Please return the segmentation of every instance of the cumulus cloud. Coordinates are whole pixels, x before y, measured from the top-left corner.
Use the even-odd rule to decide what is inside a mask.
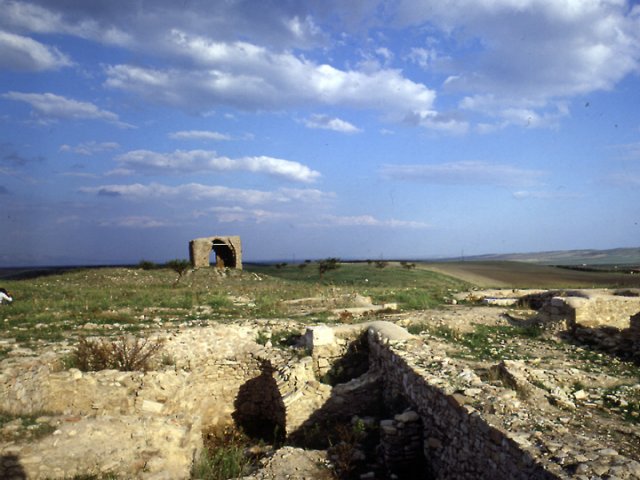
[[[537,185],[546,174],[542,171],[525,169],[507,164],[494,164],[476,161],[463,161],[435,164],[384,165],[380,172],[384,178],[407,181],[415,181],[435,184],[450,185],[485,185],[508,186],[526,186]]]
[[[332,118],[327,115],[316,114],[302,121],[308,128],[332,130],[344,133],[360,133],[362,130],[348,122],[338,118]]]
[[[102,110],[92,103],[86,102],[82,102],[51,93],[25,93],[12,91],[2,95],[3,98],[28,103],[34,110],[37,115],[45,119],[65,119],[80,120],[84,119],[99,120],[105,121],[121,127],[131,127],[131,125],[125,123],[120,120],[117,114],[106,110]]]
[[[231,137],[228,135],[214,131],[192,130],[187,131],[181,131],[173,132],[169,134],[169,138],[179,140],[199,140],[220,141],[231,140]]]
[[[217,155],[214,151],[197,150],[185,151],[177,150],[171,153],[163,153],[146,150],[134,150],[116,157],[116,161],[121,165],[123,171],[129,174],[134,171],[147,172],[184,173],[214,171],[248,171],[254,173],[263,173],[293,181],[306,182],[312,182],[320,178],[320,173],[298,162],[265,156],[244,157],[235,159]]]
[[[41,2],[45,6],[37,5],[38,1],[27,2],[8,0],[0,0],[0,9],[3,13],[0,24],[8,28],[24,30],[35,33],[44,34],[62,33],[111,44],[124,46],[132,43],[132,37],[116,26],[108,23],[108,15],[103,15],[107,20],[97,21],[103,16],[96,13],[106,14],[109,7],[101,2],[82,2],[73,6],[68,6],[66,12],[64,7],[53,9],[47,0]],[[129,9],[127,5],[122,4],[122,16]],[[101,12],[91,11],[93,7]]]
[[[271,109],[312,104],[333,105],[373,109],[396,115],[416,110],[432,110],[435,97],[434,91],[403,76],[401,70],[381,69],[372,71],[342,70],[327,64],[319,64],[290,52],[275,52],[265,47],[245,42],[216,42],[206,37],[196,36],[174,29],[171,37],[176,51],[196,64],[196,69],[173,68],[155,69],[123,64],[110,66],[106,69],[108,87],[130,91],[149,100],[191,110],[207,110],[218,104],[229,105],[248,110]]]
[[[74,146],[64,144],[59,147],[59,151],[64,152],[69,152],[87,156],[95,154],[118,149],[121,146],[115,142],[105,142],[87,141]]]
[[[137,184],[115,184],[92,187],[83,187],[78,190],[82,193],[111,197],[120,197],[140,200],[164,198],[176,198],[192,200],[209,200],[214,199],[234,203],[238,202],[246,204],[285,203],[296,201],[314,202],[324,199],[331,198],[332,194],[313,189],[279,189],[273,192],[250,189],[239,189],[220,186],[192,183],[173,186],[155,183],[145,184],[135,183]]]
[[[0,69],[34,72],[49,70],[54,70],[71,65],[72,63],[69,57],[60,52],[56,48],[47,46],[28,37],[7,32],[0,30]]]
[[[474,50],[474,56],[465,56],[448,65],[453,75],[445,85],[447,91],[471,92],[475,95],[495,95],[517,107],[521,106],[523,101],[535,101],[544,106],[550,100],[584,94],[598,90],[607,90],[629,73],[637,70],[640,57],[640,8],[630,9],[624,1],[590,0],[582,2],[559,2],[552,0],[527,0],[520,2],[509,0],[464,0],[452,3],[433,1],[417,2],[402,0],[392,9],[396,25],[422,25],[429,24]],[[425,49],[412,51],[415,61],[427,64],[439,55],[432,45],[429,50]]]

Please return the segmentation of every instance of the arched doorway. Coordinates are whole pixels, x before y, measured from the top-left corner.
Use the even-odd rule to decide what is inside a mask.
[[[212,253],[215,257],[215,264],[216,268],[236,268],[236,254],[234,248],[223,240],[219,239],[214,239],[212,243]]]

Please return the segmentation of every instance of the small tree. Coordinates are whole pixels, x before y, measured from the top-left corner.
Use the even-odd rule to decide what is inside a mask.
[[[174,271],[178,274],[178,277],[174,283],[174,286],[178,284],[183,275],[191,268],[191,264],[188,260],[180,259],[175,259],[166,263],[166,266]]]
[[[323,278],[323,276],[327,271],[336,269],[340,267],[338,258],[331,257],[320,261],[319,260],[318,267],[320,278]]]

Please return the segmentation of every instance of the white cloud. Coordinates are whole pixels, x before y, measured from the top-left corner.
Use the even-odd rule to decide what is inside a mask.
[[[569,199],[582,198],[583,195],[575,193],[563,192],[555,191],[557,192],[549,191],[540,191],[518,190],[520,191],[513,192],[513,196],[518,199],[525,199],[529,198],[534,199],[542,199],[546,200],[561,199]]]
[[[397,25],[431,25],[474,51],[473,56],[464,56],[450,66],[453,76],[446,84],[447,90],[469,92],[476,95],[492,94],[516,104],[523,98],[544,104],[552,99],[586,94],[593,91],[609,89],[626,75],[637,70],[640,57],[640,9],[629,9],[627,2],[614,0],[588,0],[577,2],[546,0],[462,0],[454,3],[433,1],[419,2],[404,0],[396,4],[395,19]],[[414,58],[419,62],[429,62],[439,52],[414,50]]]
[[[439,164],[433,164],[387,165],[383,166],[380,172],[384,178],[408,181],[414,181],[446,185],[487,185],[510,186],[527,186],[539,184],[542,177],[546,176],[545,172],[520,168],[512,165],[502,164],[496,164],[474,161],[462,161]]]
[[[231,137],[229,135],[213,131],[191,130],[187,131],[181,131],[173,132],[169,134],[169,138],[179,140],[203,140],[220,141],[231,140]]]
[[[515,126],[531,128],[557,128],[561,119],[569,115],[569,109],[565,102],[547,102],[533,101],[523,98],[517,100],[504,98],[493,95],[477,95],[470,97],[465,97],[461,100],[459,105],[461,109],[484,114],[495,119],[494,123],[482,122],[476,125],[476,130],[481,133],[490,133],[511,126]]]
[[[320,221],[307,224],[309,226],[313,226],[324,227],[328,226],[351,227],[374,227],[397,228],[427,228],[431,227],[427,223],[414,221],[406,221],[393,219],[383,220],[376,218],[370,215],[350,216],[322,215]]]
[[[640,173],[626,172],[617,172],[608,175],[605,179],[606,183],[607,183],[616,187],[631,188],[640,188]]]
[[[130,128],[132,126],[119,120],[118,115],[112,112],[100,109],[95,105],[91,103],[78,101],[50,93],[39,94],[35,93],[24,93],[12,91],[2,95],[2,97],[12,100],[26,102],[33,108],[38,115],[46,119],[67,119],[78,120],[82,119],[103,120],[121,127]]]
[[[78,190],[83,193],[107,197],[121,197],[136,200],[143,200],[163,198],[177,198],[191,200],[216,200],[234,203],[240,202],[246,204],[285,203],[294,201],[311,202],[316,202],[332,197],[332,194],[313,189],[279,189],[272,192],[249,189],[239,189],[220,186],[192,183],[172,186],[155,183],[145,185],[138,183],[134,184],[115,184],[92,187],[83,187]]]
[[[244,157],[235,159],[217,155],[214,151],[197,150],[185,151],[177,150],[171,153],[163,153],[146,150],[134,150],[118,156],[115,159],[128,174],[132,171],[150,172],[183,173],[210,171],[248,171],[254,173],[264,173],[289,180],[303,182],[312,182],[320,178],[320,173],[304,165],[297,162],[265,156]]]
[[[82,12],[82,7],[66,16],[63,12],[51,9],[48,0],[44,1],[46,8],[35,4],[38,2],[22,2],[7,0],[0,0],[0,9],[3,13],[0,25],[42,34],[62,33],[111,44],[123,46],[130,44],[132,40],[131,36],[113,25],[102,24],[95,20],[99,15],[93,15],[89,12]],[[122,14],[126,14],[126,9],[123,9]]]
[[[151,228],[155,228],[171,226],[170,224],[165,221],[156,219],[156,218],[145,216],[127,216],[113,219],[100,221],[98,226],[107,227],[118,227],[142,229]]]
[[[82,155],[89,156],[95,154],[118,149],[121,146],[115,142],[102,142],[90,141],[81,143],[75,146],[64,144],[60,146],[59,151],[64,152],[70,152]]]
[[[182,31],[174,30],[171,37],[176,54],[189,58],[197,66],[189,70],[182,68],[153,69],[130,65],[114,65],[106,69],[108,87],[126,90],[145,97],[148,101],[168,104],[190,110],[204,111],[220,104],[251,110],[260,109],[279,109],[284,107],[314,104],[343,106],[378,110],[396,117],[417,110],[431,110],[435,99],[435,92],[422,84],[414,82],[403,76],[401,70],[381,69],[373,71],[341,70],[327,64],[318,64],[288,52],[281,53],[247,42],[217,42],[205,37],[190,35]]]
[[[457,134],[463,134],[467,132],[469,128],[469,123],[458,115],[452,114],[439,113],[435,111],[423,110],[425,111],[415,111],[409,114],[405,118],[405,122],[410,124],[424,127],[428,129],[456,135]]]
[[[336,131],[344,133],[358,133],[363,131],[347,121],[336,118],[332,118],[327,115],[316,114],[303,121],[307,127],[317,129],[324,129]]]
[[[0,69],[34,72],[48,70],[54,70],[71,65],[72,63],[68,57],[53,47],[52,48],[30,38],[0,30]]]
[[[220,206],[211,208],[202,212],[197,212],[196,216],[200,217],[204,216],[213,215],[218,222],[225,223],[256,223],[256,224],[272,222],[293,218],[293,214],[279,212],[269,211],[262,209],[247,209],[239,206],[225,207]]]

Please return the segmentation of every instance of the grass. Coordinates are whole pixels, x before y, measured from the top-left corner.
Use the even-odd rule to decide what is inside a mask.
[[[191,478],[202,480],[221,480],[241,477],[248,474],[252,467],[253,461],[245,452],[250,443],[248,438],[236,429],[229,427],[220,432],[208,431],[203,435],[205,447],[200,456],[194,463],[191,474]]]
[[[438,273],[423,269],[407,269],[400,264],[390,263],[383,269],[377,267],[373,264],[361,263],[342,263],[338,269],[326,271],[320,279],[317,263],[312,263],[301,269],[297,264],[278,268],[274,266],[252,266],[252,271],[277,278],[286,282],[289,289],[297,284],[299,289],[310,286],[319,287],[336,287],[346,290],[357,291],[361,294],[371,296],[375,303],[397,303],[402,310],[415,310],[435,307],[444,303],[452,292],[470,288],[469,284]],[[289,298],[300,298],[308,294]]]
[[[475,324],[473,332],[462,332],[444,325],[431,325],[427,323],[412,324],[408,328],[409,333],[416,334],[426,333],[444,340],[460,348],[457,356],[482,360],[494,360],[526,358],[526,354],[524,354],[517,349],[519,339],[540,340],[544,331],[536,326],[521,327],[515,326],[492,326],[481,324]]]
[[[392,262],[384,270],[364,263],[342,263],[338,269],[326,271],[320,280],[317,263],[307,262],[305,269],[295,265],[265,266],[247,266],[246,271],[236,271],[221,277],[213,268],[186,272],[176,285],[176,272],[169,268],[141,266],[137,268],[119,268],[81,269],[22,280],[7,280],[2,284],[16,297],[12,305],[1,307],[0,338],[15,338],[23,347],[66,340],[75,341],[78,327],[87,325],[93,335],[119,336],[124,332],[136,332],[160,322],[181,322],[224,321],[234,318],[284,318],[289,316],[289,308],[283,301],[298,298],[359,293],[371,296],[376,303],[397,302],[402,310],[431,308],[442,303],[452,292],[469,286],[465,283],[420,268],[408,269]],[[315,312],[308,317],[310,321],[327,321],[329,313]],[[248,306],[234,303],[232,296],[249,298]]]

